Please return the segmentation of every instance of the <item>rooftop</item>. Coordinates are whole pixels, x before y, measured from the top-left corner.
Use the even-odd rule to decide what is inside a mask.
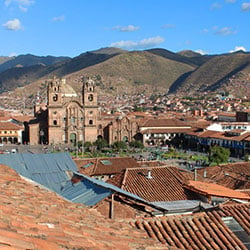
[[[154,240],[145,239],[145,232],[141,232],[133,228],[126,222],[120,222],[104,218],[94,209],[87,209],[84,205],[78,204],[74,204],[63,199],[54,193],[35,184],[29,183],[22,178],[13,170],[3,165],[0,165],[0,186],[2,187],[0,195],[0,245],[5,249],[29,249],[33,250],[46,249],[78,249],[82,248],[93,249],[135,249],[141,247],[147,249],[157,249],[157,245]]]

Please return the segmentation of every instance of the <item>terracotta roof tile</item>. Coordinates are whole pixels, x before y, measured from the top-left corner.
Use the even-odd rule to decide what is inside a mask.
[[[232,189],[250,189],[250,183],[249,179],[250,173],[250,162],[236,162],[238,163],[222,164],[224,165],[206,167],[205,169],[199,169],[198,172],[200,175],[204,175],[204,171],[206,171],[207,180],[208,179],[215,181],[216,181],[216,183]]]
[[[1,189],[0,196],[0,248],[7,249],[74,249],[82,248],[99,249],[123,249],[157,247],[154,241],[145,239],[145,233],[134,229],[129,223],[105,219],[94,209],[89,209],[81,204],[73,204],[63,199],[54,193],[33,184],[27,182],[16,174],[16,172],[6,166],[0,165],[0,185]]]
[[[225,210],[229,210],[232,212],[231,206],[220,206],[213,211],[205,213],[205,212],[192,215],[182,215],[152,218],[139,219],[135,221],[135,225],[138,229],[146,231],[150,237],[156,239],[163,244],[167,246],[167,248],[190,249],[246,249],[246,248],[239,238],[223,223],[222,217],[229,215],[229,211],[225,216]],[[243,210],[248,211],[245,223],[249,218],[249,211],[250,203],[242,205],[237,205],[233,208],[239,212]],[[235,216],[234,214],[230,214],[231,216]],[[248,230],[249,228],[249,222],[248,224]]]
[[[145,127],[185,127],[189,128],[191,126],[186,123],[180,120],[176,119],[148,119],[140,126]]]
[[[246,200],[250,200],[250,196],[247,195],[243,193],[233,190],[217,184],[213,183],[208,183],[197,181],[195,181],[189,180],[185,187],[186,188],[195,192],[199,193],[203,195],[210,196],[225,197],[230,198],[234,198]]]
[[[135,168],[139,167],[139,165],[136,160],[130,157],[114,157],[110,158],[98,158],[79,160],[75,160],[76,163],[80,172],[84,174],[86,174],[90,176],[103,175],[110,175],[120,173],[127,168]],[[88,166],[89,162],[94,164],[89,167],[85,167],[83,166]]]
[[[18,130],[22,129],[22,126],[20,126],[11,122],[0,122],[0,130]]]
[[[152,178],[148,178],[148,168],[136,168],[126,169],[124,179],[122,185],[122,189],[137,195],[143,198],[148,201],[165,201],[182,200],[193,199],[198,198],[190,192],[184,189],[183,184],[187,181],[177,168],[171,167],[161,166],[163,167],[153,167],[150,169]]]

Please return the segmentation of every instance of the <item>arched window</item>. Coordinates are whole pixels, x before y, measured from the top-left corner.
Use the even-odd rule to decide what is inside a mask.
[[[89,120],[89,125],[93,125],[93,120]]]
[[[53,120],[53,125],[57,125],[57,120]]]

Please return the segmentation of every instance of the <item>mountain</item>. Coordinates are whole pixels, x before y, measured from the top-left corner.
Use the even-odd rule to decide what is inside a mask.
[[[214,56],[195,70],[179,77],[176,82],[174,82],[170,89],[170,93],[177,92],[184,92],[192,94],[195,93],[201,93],[205,91],[215,91],[225,87],[228,82],[232,82],[232,79],[236,80],[236,75],[243,75],[241,72],[249,68],[250,62],[250,53],[229,53],[231,54],[226,54]],[[249,75],[249,71],[247,70],[247,71]]]
[[[180,51],[176,54],[182,55],[180,56],[191,57],[191,58],[194,57],[198,57],[203,56],[199,53],[195,52],[191,50],[182,50],[184,51]]]
[[[147,51],[134,51],[117,55],[104,62],[85,68],[65,77],[71,82],[83,75],[98,76],[101,80],[101,88],[110,91],[108,92],[123,93],[148,92],[152,92],[153,89],[162,92],[162,91],[166,93],[173,82],[181,75],[187,72],[192,71],[196,68],[192,65],[187,64],[177,61],[168,59],[154,54]],[[77,82],[74,87],[77,87]]]
[[[14,58],[12,57],[4,56],[0,56],[0,65],[12,59]]]
[[[154,49],[146,50],[149,52],[163,57],[169,59],[192,65],[196,67],[201,65],[205,62],[209,60],[211,57],[212,56],[203,55],[193,52],[192,52],[194,56],[190,57],[191,52],[190,50],[188,54],[186,53],[176,53],[169,51],[165,49],[161,49],[157,48],[159,49]]]
[[[32,61],[40,63],[25,66],[21,59],[13,64],[14,66],[0,73],[0,92],[13,91],[10,94],[14,96],[22,96],[23,99],[29,96],[33,97],[37,91],[45,95],[46,91],[45,80],[54,76],[66,78],[68,83],[77,90],[81,90],[80,78],[85,75],[95,77],[97,85],[102,93],[111,95],[141,93],[175,93],[179,95],[194,95],[208,91],[227,91],[241,95],[245,95],[249,76],[250,68],[250,54],[242,52],[218,55],[204,55],[191,51],[183,51],[176,53],[163,49],[153,49],[142,51],[128,51],[115,48],[103,48],[83,53],[73,58],[60,58],[52,60],[48,60],[46,64],[37,59]],[[16,59],[16,58],[0,64],[0,67]],[[31,59],[36,56],[30,56]]]
[[[0,63],[0,73],[6,70],[16,67],[26,67],[36,65],[44,65],[46,66],[69,59],[69,57],[61,57],[45,56],[47,57],[41,56],[37,56],[29,54],[25,55],[20,55],[16,57],[10,57],[8,60],[8,58],[2,63]]]
[[[58,58],[50,57],[38,57],[30,55],[20,56],[13,62],[10,61],[3,64],[6,67],[10,67],[7,70],[0,72],[0,92],[12,90],[18,87],[24,86],[28,84],[41,78],[49,78],[55,75],[59,77],[63,77],[68,74],[81,70],[85,68],[102,62],[109,59],[114,56],[120,53],[126,53],[126,51],[114,48],[104,48],[96,51],[83,53],[78,56],[71,59],[63,57]],[[11,66],[11,64],[16,66],[11,67]]]

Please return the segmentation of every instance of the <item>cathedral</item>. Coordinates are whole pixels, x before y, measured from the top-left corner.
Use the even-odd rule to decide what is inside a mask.
[[[145,115],[139,116],[131,114],[115,116],[102,113],[98,105],[98,98],[97,87],[93,79],[89,78],[82,78],[82,90],[79,94],[69,85],[67,84],[65,79],[54,78],[46,81],[47,87],[47,102],[45,106],[35,105],[35,119],[31,120],[28,125],[27,141],[32,145],[41,144],[57,145],[64,144],[76,145],[79,142],[93,142],[102,137],[110,145],[117,141],[129,142],[135,140],[141,141],[145,146],[150,145],[162,145],[167,144],[175,137],[181,136],[183,132],[192,128],[182,121],[167,119],[159,119],[155,117]]]
[[[98,135],[97,131],[99,116],[97,101],[97,96],[96,87],[93,80],[89,78],[81,80],[83,83],[81,95],[78,95],[73,89],[73,88],[66,83],[65,79],[57,79],[55,78],[47,82],[48,90],[47,96],[48,100],[47,106],[48,112],[48,144],[69,143],[74,143],[80,141],[88,141],[92,142],[96,140]]]
[[[98,136],[102,137],[102,131],[97,130],[100,128],[100,116],[98,107],[96,87],[94,81],[90,78],[82,78],[82,90],[81,94],[77,94],[71,86],[67,84],[65,79],[54,78],[46,81],[47,87],[47,106],[45,110],[37,109],[35,112],[36,119],[34,122],[30,122],[29,128],[30,134],[30,143],[33,144],[43,143],[50,144],[72,144],[80,141],[84,142],[87,141],[93,142],[97,140]]]

